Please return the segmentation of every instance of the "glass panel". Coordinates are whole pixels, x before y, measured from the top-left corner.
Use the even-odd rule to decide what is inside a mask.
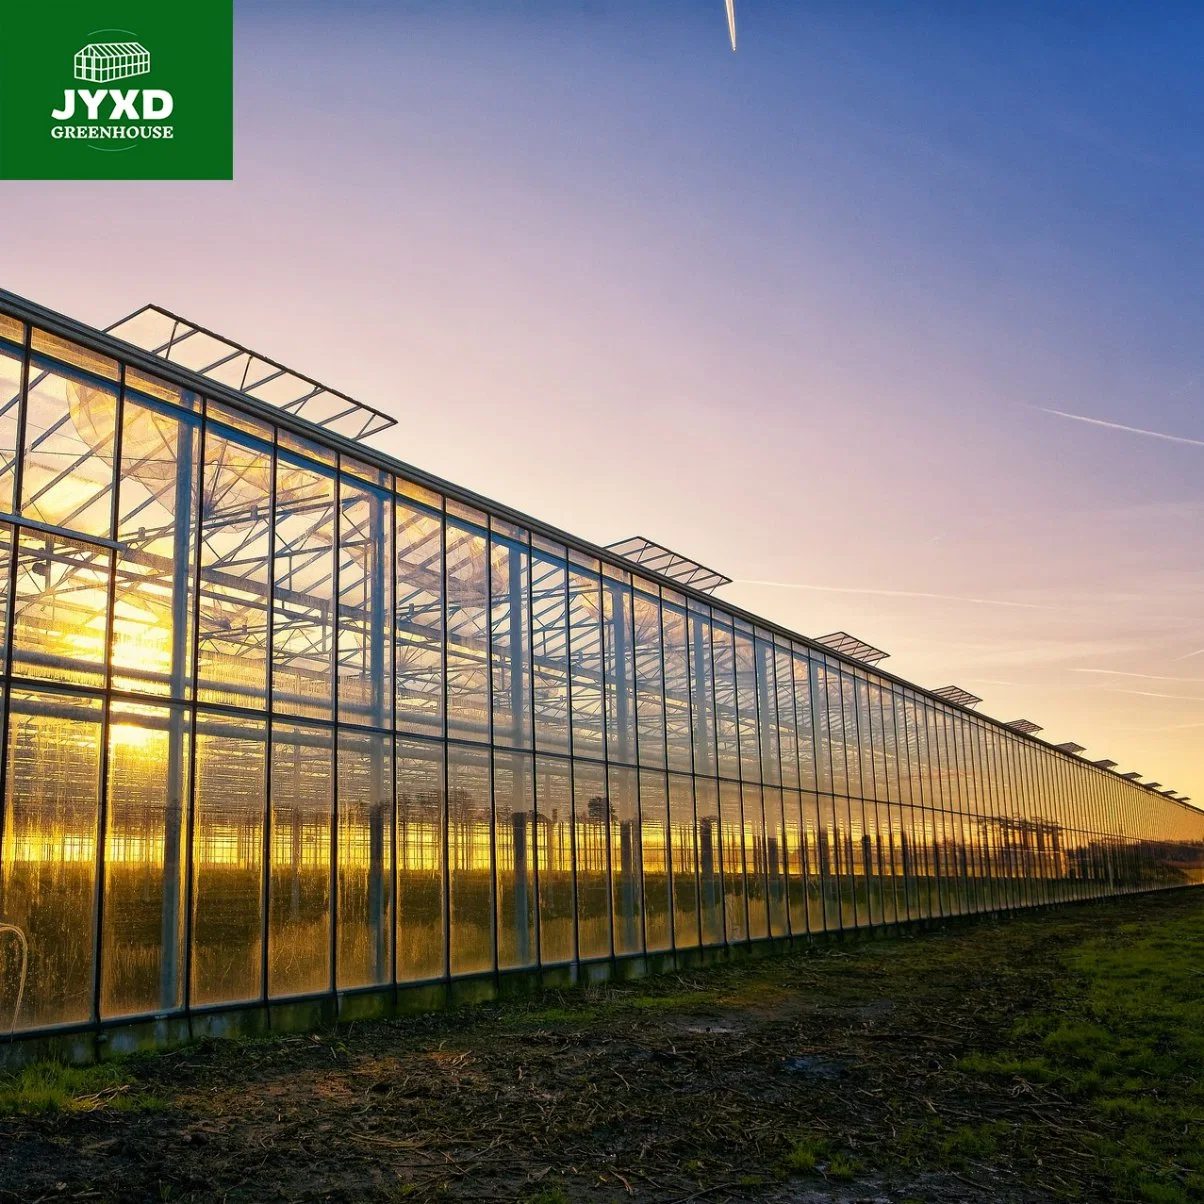
[[[854,870],[848,799],[838,797],[831,801],[832,825],[830,835],[830,842],[833,858],[833,872],[832,879],[836,887],[841,927],[851,928],[857,925],[857,912],[855,898]]]
[[[799,757],[793,677],[793,659],[788,649],[776,648],[774,658],[774,665],[777,696],[778,736],[780,752],[782,784],[789,789],[798,789],[800,784],[799,773]]]
[[[339,732],[337,749],[338,883],[337,985],[342,988],[383,984],[391,980],[392,886],[392,742],[388,736],[347,730]]]
[[[331,988],[331,888],[332,740],[330,730],[277,722],[272,733],[271,788],[271,870],[269,888],[269,937],[268,990],[274,997],[323,991]]]
[[[392,529],[391,500],[386,493],[343,477],[340,486],[339,517],[339,627],[337,647],[337,680],[339,720],[378,727],[392,727],[392,668],[390,654],[392,639]]]
[[[194,884],[192,944],[192,1000],[194,1004],[233,1002],[259,998],[262,992],[262,883],[266,769],[266,734],[263,722],[199,712],[196,721],[196,772],[194,827]]]
[[[603,587],[607,753],[609,761],[633,765],[636,759],[634,662],[633,647],[633,604],[630,586],[604,576]]]
[[[796,653],[792,658],[793,664],[795,711],[798,746],[800,784],[803,790],[818,790],[818,746],[819,736],[816,730],[812,694],[812,678],[808,660]],[[824,749],[825,759],[828,752]]]
[[[641,765],[663,769],[666,763],[663,676],[659,600],[637,591],[634,597],[636,700],[638,727],[638,757]]]
[[[692,779],[686,775],[671,774],[669,778],[669,811],[674,923],[674,943],[677,948],[693,948],[699,944],[698,852]]]
[[[272,693],[276,712],[326,719],[332,718],[334,627],[334,595],[335,477],[280,453],[277,464],[274,557]]]
[[[7,661],[7,642],[8,602],[11,572],[12,546],[15,530],[11,525],[0,523],[0,671],[3,671]]]
[[[569,675],[567,570],[565,562],[537,551],[532,558],[532,632],[535,746],[543,752],[569,753]]]
[[[491,538],[491,649],[493,716],[493,740],[497,745],[529,749],[532,745],[529,566],[529,553],[525,543],[501,538],[495,533]]]
[[[719,786],[721,853],[725,903],[726,936],[729,943],[746,940],[748,936],[748,927],[744,877],[743,820],[739,784],[725,780]]]
[[[669,871],[667,782],[663,772],[655,770],[641,770],[639,776],[642,860],[646,948],[650,953],[672,947],[672,911]]]
[[[448,848],[450,915],[450,965],[452,974],[468,974],[489,971],[494,968],[494,933],[493,867],[491,845],[492,816],[489,755],[487,750],[451,745],[448,749]]]
[[[395,623],[396,709],[397,730],[438,734],[442,733],[444,709],[443,669],[444,644],[443,581],[443,532],[441,515],[398,499],[396,503],[396,619]]]
[[[687,626],[686,611],[664,603],[662,610],[662,631],[664,650],[664,672],[666,731],[669,770],[691,773],[692,765],[690,689],[690,651],[687,641]]]
[[[447,711],[448,734],[453,737],[485,741],[489,739],[489,675],[488,650],[489,597],[486,560],[486,538],[484,532],[448,521],[446,541]]]
[[[272,462],[268,445],[210,424],[205,433],[204,482],[201,540],[200,608],[198,631],[198,699],[265,710]]]
[[[718,784],[713,779],[695,778],[698,842],[700,914],[703,942],[708,945],[721,944],[725,938],[723,880],[721,867],[722,857],[722,833],[719,810]]]
[[[839,929],[839,914],[829,914],[827,910],[831,889],[829,884],[830,854],[826,828],[825,810],[818,795],[804,792],[802,796],[803,817],[804,853],[807,878],[807,909],[808,931],[815,932]]]
[[[614,917],[614,945],[616,954],[639,953],[643,948],[640,871],[642,859],[641,855],[637,778],[635,769],[612,766],[609,771],[610,831],[612,898]]]
[[[98,547],[29,530],[19,531],[12,653],[13,672],[32,678],[98,687],[103,684],[106,624],[112,553]]]
[[[690,696],[694,769],[698,775],[714,776],[717,772],[711,625],[706,617],[692,611],[688,615],[690,635]]]
[[[761,782],[761,775],[756,664],[753,639],[737,631],[735,638],[735,646],[739,724],[740,773],[744,782]]]
[[[200,511],[199,470],[200,422],[160,402],[127,391],[123,412],[122,467],[119,488],[116,575],[113,627],[113,685],[119,689],[183,699],[192,697],[192,632],[197,518]]]
[[[775,678],[774,649],[772,645],[758,639],[755,646],[757,708],[760,743],[760,765],[763,781],[772,785],[781,785],[780,737],[777,708],[777,688]],[[793,722],[792,708],[790,714]]]
[[[107,537],[111,534],[111,493],[114,477],[114,447],[117,407],[117,388],[112,382],[35,354],[31,361],[26,412],[25,449],[21,512],[25,517],[92,536]]]
[[[545,964],[571,961],[574,955],[574,915],[571,763],[565,759],[540,756],[536,758],[536,782],[539,898],[540,902],[540,961]]]
[[[14,941],[5,939],[0,984],[0,1022],[5,1030],[86,1021],[92,1016],[94,894],[97,851],[102,704],[97,700],[13,691],[11,695],[0,891],[0,917],[21,930],[28,947],[28,969],[21,998],[20,960],[13,952]]]
[[[602,669],[601,597],[599,577],[588,575],[574,568],[569,571],[569,642],[571,665],[572,740],[574,755],[600,758],[604,755]]]
[[[745,783],[743,789],[745,874],[748,903],[749,938],[758,939],[768,936],[768,855],[761,786]]]
[[[611,946],[608,828],[608,804],[605,770],[603,765],[578,761],[573,763],[574,812],[574,838],[576,857],[578,934],[579,957],[583,959],[610,956]]]
[[[789,927],[794,936],[808,932],[807,851],[804,841],[806,833],[802,825],[801,800],[799,792],[787,788],[783,793],[783,838],[785,842]]]
[[[186,711],[115,702],[110,715],[101,1016],[169,1011],[182,1005],[186,817],[189,803],[190,725]]]
[[[715,719],[719,774],[723,777],[738,778],[740,765],[739,752],[739,729],[737,720],[735,654],[731,629],[720,625],[717,620],[712,626],[712,649],[715,701]]]
[[[769,930],[772,937],[788,935],[786,865],[788,853],[788,846],[785,829],[782,802],[782,790],[777,787],[766,787],[763,792],[763,801],[765,817],[765,850],[768,885]]]
[[[534,841],[535,827],[533,760],[528,754],[494,752],[494,827],[499,968],[506,969],[533,965],[536,959],[536,885],[534,877],[535,853]]]
[[[19,328],[15,331],[0,328],[0,511],[12,513],[14,506],[13,498],[19,404],[22,386],[23,354],[19,346],[3,341],[4,334],[21,337]]]
[[[444,944],[444,746],[411,739],[397,739],[397,850],[398,870],[397,977],[400,982],[441,977],[445,971]]]

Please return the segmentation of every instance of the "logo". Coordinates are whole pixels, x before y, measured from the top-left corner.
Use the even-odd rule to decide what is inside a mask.
[[[80,117],[87,120],[81,124],[64,124],[50,128],[51,138],[121,139],[171,139],[174,135],[173,126],[162,124],[173,112],[174,100],[170,92],[159,89],[64,89],[62,108],[51,111],[54,122],[69,123],[75,121],[78,98]],[[90,43],[75,55],[75,79],[93,82],[107,82],[132,78],[150,73],[150,54],[139,42]],[[102,121],[102,109],[108,116]]]
[[[122,42],[117,43],[92,43],[85,46],[75,55],[75,78],[80,81],[98,83],[115,81],[150,73],[150,53],[138,42]]]
[[[233,175],[232,47],[233,41],[232,0],[179,0],[173,5],[151,0],[60,0],[53,6],[27,4],[29,0],[0,0],[0,179],[231,179]],[[98,28],[98,16],[114,23]]]

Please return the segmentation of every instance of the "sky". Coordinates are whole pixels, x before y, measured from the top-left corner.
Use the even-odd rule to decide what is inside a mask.
[[[1085,2],[738,0],[739,52],[730,52],[722,0],[398,0],[389,3],[236,0],[235,182],[0,184],[0,286],[99,326],[153,300],[395,415],[399,425],[372,442],[397,457],[599,543],[643,533],[736,579],[719,595],[808,636],[843,628],[893,654],[883,667],[928,688],[954,683],[984,697],[980,710],[1004,721],[1021,718],[1204,802],[1204,207],[1204,5]]]

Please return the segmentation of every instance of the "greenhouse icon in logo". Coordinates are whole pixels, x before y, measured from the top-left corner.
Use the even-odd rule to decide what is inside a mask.
[[[93,83],[107,83],[150,73],[150,53],[138,42],[117,42],[112,43],[91,43],[83,47],[74,57],[74,75],[77,80]]]

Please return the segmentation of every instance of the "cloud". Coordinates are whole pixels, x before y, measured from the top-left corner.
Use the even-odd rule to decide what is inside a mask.
[[[1055,610],[1059,608],[1037,604],[1005,600],[980,598],[927,592],[849,587],[837,587],[813,584],[762,580],[738,579],[731,584],[834,593],[946,601],[979,605],[1040,610]]]
[[[1199,439],[1169,434],[1098,419],[1042,407],[1033,406],[1028,408],[1053,416],[1124,432],[1181,444],[1204,447],[1204,439]]]

